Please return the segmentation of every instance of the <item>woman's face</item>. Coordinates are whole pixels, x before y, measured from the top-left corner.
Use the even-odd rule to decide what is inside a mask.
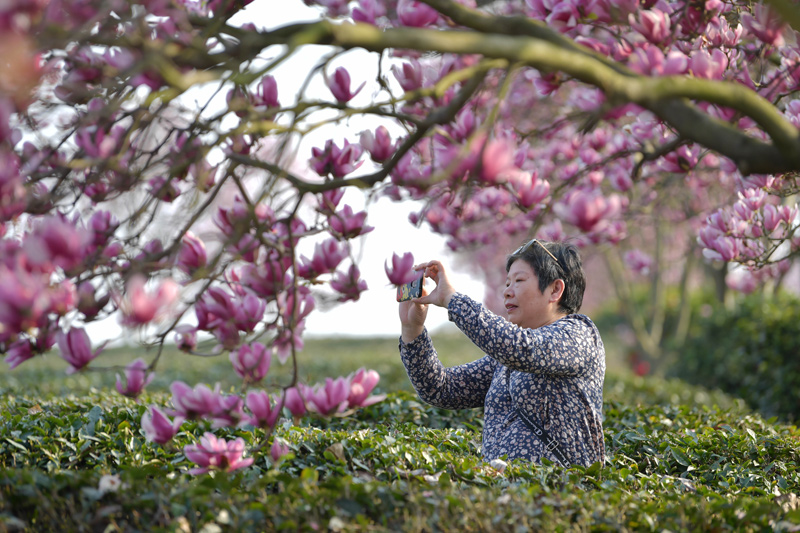
[[[564,314],[557,314],[557,304],[560,294],[553,294],[555,282],[542,293],[539,289],[539,281],[531,266],[524,259],[517,259],[511,266],[507,274],[506,287],[503,293],[503,298],[509,321],[521,327],[534,329],[555,321]]]

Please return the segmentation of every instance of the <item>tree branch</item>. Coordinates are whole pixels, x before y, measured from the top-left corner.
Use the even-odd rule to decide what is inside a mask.
[[[317,44],[327,44],[347,49],[358,48],[378,52],[391,48],[461,54],[476,54],[523,64],[545,71],[561,71],[578,80],[601,89],[613,105],[633,103],[649,110],[671,126],[682,136],[732,159],[743,173],[779,173],[800,169],[800,134],[773,105],[754,92],[734,82],[724,82],[682,77],[651,78],[637,75],[574,44],[554,43],[541,38],[519,35],[482,34],[471,31],[444,31],[412,28],[394,29],[381,29],[365,24],[339,25],[326,21],[292,25],[264,34],[262,44],[274,44],[281,39],[308,42],[312,36],[317,38]],[[729,124],[705,114],[691,103],[690,98],[732,108],[756,121],[772,138],[774,145],[752,137]]]

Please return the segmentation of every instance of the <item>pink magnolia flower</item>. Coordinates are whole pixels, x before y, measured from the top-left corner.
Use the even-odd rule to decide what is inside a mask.
[[[203,159],[198,162],[193,163],[188,167],[187,172],[188,177],[197,189],[202,192],[209,192],[216,183],[216,175],[219,167],[214,167],[205,159]]]
[[[147,412],[144,413],[141,420],[141,425],[144,431],[147,440],[161,445],[165,444],[171,440],[179,430],[184,420],[182,417],[177,417],[171,421],[158,407],[150,406]]]
[[[233,320],[234,325],[241,331],[248,332],[252,332],[261,321],[266,310],[267,303],[250,291],[246,291],[244,295],[237,295],[233,300],[234,309]]]
[[[112,236],[120,224],[118,220],[110,211],[100,210],[94,212],[89,222],[89,227],[93,233],[92,240],[92,245],[99,247],[104,247]]]
[[[663,75],[673,75],[684,74],[689,66],[689,60],[686,55],[679,51],[674,50],[669,52],[665,58],[663,53],[657,46],[646,44],[645,46],[636,49],[631,56],[629,62],[631,68],[641,74],[658,76]]]
[[[42,269],[50,271],[56,267],[69,271],[81,265],[88,252],[93,239],[92,233],[76,223],[59,214],[43,218],[36,222],[33,231],[25,236],[22,247],[30,264]]]
[[[267,205],[262,203],[252,206],[239,195],[237,194],[230,206],[221,206],[214,215],[213,220],[214,224],[227,236],[239,234],[243,232],[247,229],[255,222],[266,225],[273,223],[275,219],[274,211]]]
[[[439,16],[438,12],[429,6],[416,0],[399,0],[397,4],[397,15],[400,23],[405,26],[416,27],[423,27],[428,26],[434,23],[438,20]]]
[[[14,153],[5,149],[0,151],[0,221],[5,221],[13,219],[24,211],[27,203],[23,177],[20,175],[19,162],[19,157]],[[0,121],[9,121],[7,117],[0,116]],[[0,106],[3,104],[0,100]]]
[[[287,444],[286,444],[279,438],[275,437],[271,446],[270,451],[270,456],[272,460],[276,463],[280,460],[280,458],[289,453],[290,450]]]
[[[306,387],[300,384],[295,387],[292,387],[285,390],[284,406],[287,408],[295,419],[299,418],[305,415],[307,411],[305,400],[306,396],[305,391]]]
[[[580,0],[563,0],[552,6],[552,10],[544,21],[551,27],[562,32],[575,28],[579,23],[582,17],[581,12],[583,2]]]
[[[681,145],[675,150],[667,154],[658,161],[658,166],[667,172],[684,173],[691,171],[698,163],[701,153],[700,148],[696,145]]]
[[[623,260],[627,267],[637,274],[644,276],[648,275],[653,263],[653,259],[647,254],[637,249],[633,250],[630,250],[625,253]]]
[[[739,199],[734,206],[735,211],[738,205],[741,205],[747,210],[739,216],[747,220],[752,216],[753,212],[763,207],[767,201],[768,197],[767,193],[764,190],[755,188],[750,188],[738,192]]]
[[[9,369],[12,370],[24,362],[36,356],[36,354],[30,341],[26,339],[19,339],[11,344],[8,348],[4,360],[4,362],[9,365]]]
[[[177,284],[171,279],[164,279],[153,293],[145,290],[146,280],[143,276],[135,275],[129,281],[126,288],[126,298],[117,298],[119,307],[122,314],[122,324],[128,326],[140,326],[162,318],[166,315],[177,301],[179,289]]]
[[[139,396],[147,385],[151,382],[154,377],[154,373],[148,373],[148,365],[143,359],[138,358],[126,366],[125,373],[126,384],[123,387],[119,374],[116,375],[116,388],[119,393],[130,398],[135,398]]]
[[[618,212],[618,205],[613,196],[606,198],[598,189],[590,190],[576,189],[567,194],[559,203],[554,206],[555,213],[560,217],[585,232],[591,231],[602,220]]]
[[[352,17],[354,21],[361,22],[374,25],[379,17],[386,15],[386,10],[382,2],[378,0],[359,0],[358,5],[352,9]]]
[[[335,238],[329,238],[323,242],[316,244],[313,256],[310,260],[303,255],[301,261],[298,267],[298,275],[307,279],[314,279],[321,275],[333,272],[343,259],[347,257],[348,253],[346,245],[341,245]]]
[[[481,155],[480,178],[487,183],[496,183],[506,181],[507,175],[511,170],[515,170],[514,163],[514,153],[513,148],[509,141],[504,139],[492,139],[483,147]]]
[[[533,84],[539,95],[546,96],[550,95],[557,91],[561,86],[563,81],[561,76],[557,73],[541,73],[533,80]]]
[[[391,174],[393,184],[410,188],[428,187],[432,171],[432,165],[425,163],[415,151],[411,151],[401,157]]]
[[[322,150],[316,147],[312,148],[312,157],[310,161],[311,166],[314,171],[321,176],[325,176],[329,174],[336,178],[341,178],[353,172],[361,166],[364,162],[359,160],[363,154],[363,148],[357,144],[351,144],[346,139],[341,149],[329,139]]]
[[[782,220],[778,213],[778,209],[772,204],[766,204],[762,212],[762,218],[765,229],[767,233],[770,233],[776,229]]]
[[[192,388],[182,381],[174,381],[170,387],[172,394],[172,401],[175,413],[185,419],[191,420],[201,418],[212,413],[219,411],[222,399],[219,389],[219,385],[212,391],[207,385],[199,384]]]
[[[262,343],[255,342],[250,344],[246,344],[242,346],[237,350],[231,352],[229,356],[231,362],[236,373],[248,383],[253,383],[262,380],[267,374],[269,370],[271,362],[271,355],[269,351]]]
[[[332,215],[335,211],[344,194],[343,188],[327,190],[322,193],[319,202],[318,211],[327,215]]]
[[[82,150],[88,157],[98,159],[108,159],[118,155],[121,144],[126,134],[126,128],[118,125],[117,125],[108,130],[103,129],[96,126],[89,126],[78,129],[75,134],[75,142],[78,148]]]
[[[764,223],[765,230],[770,233],[774,231],[783,223],[784,228],[794,227],[794,223],[798,216],[798,208],[794,206],[783,205],[777,206],[770,204],[766,204],[763,209],[762,216]]]
[[[333,95],[339,103],[345,103],[352,99],[355,95],[359,93],[366,83],[364,81],[356,90],[351,92],[350,86],[351,82],[350,76],[346,68],[340,67],[334,71],[332,78],[326,78],[327,84]]]
[[[533,175],[525,173],[524,178],[511,183],[516,194],[517,202],[525,208],[530,208],[543,202],[550,194],[550,186],[547,181],[539,179],[535,172]]]
[[[151,178],[148,182],[148,192],[154,197],[166,203],[171,203],[181,195],[181,191],[177,183],[173,180],[167,177],[159,176]]]
[[[241,437],[229,442],[222,438],[218,438],[210,432],[206,432],[198,444],[184,446],[184,455],[191,461],[199,466],[188,471],[192,474],[199,474],[206,473],[212,470],[231,471],[249,466],[253,463],[254,458],[243,458],[245,443]]]
[[[350,388],[348,380],[344,377],[340,377],[335,380],[327,377],[324,385],[318,385],[312,389],[306,389],[307,399],[311,408],[320,414],[326,416],[338,412],[343,412],[348,407],[348,399],[350,392]]]
[[[179,350],[187,352],[190,352],[195,350],[197,346],[197,328],[186,324],[184,324],[175,328],[176,335],[175,336],[175,342]]]
[[[730,262],[739,256],[740,250],[739,240],[730,236],[721,235],[710,241],[707,238],[702,241],[707,247],[702,251],[705,258],[712,260],[718,260],[726,262]]]
[[[356,265],[352,264],[346,273],[339,271],[335,272],[330,284],[331,288],[341,294],[339,302],[356,301],[360,298],[360,293],[368,289],[366,281],[360,278],[360,272]]]
[[[71,374],[81,370],[90,362],[99,355],[103,348],[103,346],[92,352],[89,336],[83,328],[73,328],[66,332],[61,331],[57,333],[57,341],[59,348],[61,357],[71,365],[66,373]]]
[[[361,368],[349,377],[350,391],[348,397],[348,407],[352,408],[359,407],[365,407],[381,401],[386,398],[386,394],[370,396],[372,391],[380,380],[379,374],[374,370],[368,370]]]
[[[259,82],[254,92],[251,93],[250,98],[252,103],[256,110],[261,110],[272,107],[280,107],[278,99],[278,90],[277,83],[273,76],[265,75]]]
[[[745,29],[750,33],[766,44],[777,46],[781,46],[784,44],[783,31],[786,26],[786,23],[779,14],[774,11],[767,5],[759,3],[754,5],[752,13],[742,13],[740,20]]]
[[[385,271],[391,283],[398,286],[413,281],[419,277],[419,272],[413,271],[414,261],[413,254],[409,252],[400,257],[394,252],[392,259],[392,266],[390,269],[387,262],[385,265]]]
[[[49,276],[31,272],[17,268],[9,268],[0,262],[0,322],[3,326],[0,330],[0,342],[5,342],[11,340],[18,334],[36,327],[43,327],[47,324],[49,312],[54,311],[55,304],[52,291],[49,284]],[[0,257],[0,261],[6,258]]]
[[[292,351],[301,351],[304,347],[304,343],[302,336],[305,324],[302,320],[296,324],[293,332],[287,327],[281,329],[278,334],[273,340],[273,346],[276,354],[281,364],[284,364],[292,354]]]
[[[206,266],[207,262],[207,255],[205,245],[203,241],[190,231],[183,235],[181,246],[179,250],[176,265],[187,274],[191,275],[197,270]]]
[[[342,209],[327,218],[331,229],[334,234],[342,238],[347,239],[353,238],[367,233],[373,230],[374,228],[365,224],[367,213],[363,211],[354,214],[352,209],[349,205],[345,205]]]
[[[639,21],[634,17],[633,13],[629,14],[629,22],[631,26],[653,44],[659,44],[666,40],[670,37],[671,24],[669,15],[656,8],[639,12]]]
[[[158,237],[150,240],[142,247],[142,251],[135,257],[135,260],[148,270],[153,271],[161,268],[165,268],[169,266],[170,261],[165,252],[162,241]]]
[[[84,281],[77,286],[77,308],[79,312],[84,313],[84,322],[92,321],[100,312],[110,300],[110,295],[106,294],[98,298],[96,289],[92,283],[88,281]]]
[[[723,17],[714,17],[709,23],[706,29],[705,36],[711,46],[716,48],[721,46],[734,47],[738,45],[743,31],[741,23],[734,29],[731,28],[727,20]]]
[[[614,40],[611,44],[611,57],[616,61],[624,61],[630,56],[633,51],[633,47],[629,41],[625,40]]]
[[[381,125],[374,132],[367,130],[360,134],[360,143],[370,154],[373,161],[381,163],[389,160],[395,151],[395,148],[390,135],[387,129]]]
[[[223,427],[230,427],[238,425],[244,416],[243,407],[243,399],[236,395],[221,396],[219,409],[211,414],[212,423],[211,427],[215,429]]]
[[[449,128],[449,132],[454,139],[459,142],[465,141],[471,137],[475,131],[476,127],[480,124],[480,120],[475,116],[475,112],[470,108],[463,108],[456,116],[455,120]]]
[[[402,66],[393,65],[391,70],[397,80],[404,91],[412,91],[421,88],[423,85],[423,71],[420,63],[416,60],[410,60],[412,61],[403,63]]]
[[[211,418],[212,422],[212,428],[235,426],[243,417],[243,404],[242,399],[234,395],[221,395],[219,383],[216,385],[213,391],[207,386],[203,384],[198,384],[193,389],[181,381],[175,381],[170,388],[173,394],[172,400],[174,408],[174,413],[186,419]]]
[[[693,51],[690,55],[689,64],[689,68],[693,75],[699,78],[714,79],[722,79],[724,73],[728,66],[728,59],[724,52],[719,49],[715,49],[710,53],[703,49]]]
[[[316,304],[313,296],[309,288],[304,286],[299,286],[294,290],[288,290],[278,296],[278,311],[285,325],[292,321],[296,324],[300,324],[314,309]]]
[[[252,416],[246,418],[246,422],[254,426],[267,429],[274,427],[281,414],[282,404],[279,398],[273,398],[264,391],[251,391],[247,393],[245,404],[252,414]]]
[[[745,294],[749,294],[755,291],[758,287],[760,283],[757,277],[750,270],[739,268],[728,273],[725,278],[726,286],[732,290]]]
[[[620,166],[613,166],[607,173],[607,177],[612,186],[617,190],[621,192],[625,192],[631,189],[634,184],[632,179],[630,170],[625,169]]]
[[[602,42],[597,39],[590,37],[583,36],[579,36],[575,38],[575,42],[593,50],[601,54],[601,55],[608,56],[610,53],[610,49],[607,44]]]
[[[241,282],[263,298],[268,299],[274,298],[283,288],[291,284],[291,278],[288,273],[289,267],[286,263],[272,260],[267,260],[262,263],[257,265],[249,264],[243,267],[241,273]]]

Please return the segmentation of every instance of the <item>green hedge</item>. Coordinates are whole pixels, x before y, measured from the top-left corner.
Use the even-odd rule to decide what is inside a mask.
[[[163,448],[145,442],[137,425],[144,406],[99,389],[83,396],[48,399],[16,395],[0,398],[0,530],[55,531],[437,531],[573,531],[796,530],[800,517],[796,496],[800,491],[800,433],[797,428],[771,424],[731,398],[672,380],[609,377],[606,384],[605,431],[608,463],[568,469],[513,461],[502,474],[479,459],[481,421],[480,410],[443,411],[423,404],[408,392],[391,393],[386,401],[341,418],[303,421],[302,425],[281,424],[277,433],[289,443],[292,453],[276,466],[265,449],[253,451],[254,465],[233,474],[189,476],[182,446],[197,439],[205,427],[188,422],[173,447]],[[102,474],[118,474],[122,485],[118,491],[102,494],[97,487]],[[240,436],[255,444],[260,433],[239,429],[218,431],[219,436]],[[167,402],[167,394],[146,397],[145,402]]]
[[[746,297],[731,310],[717,310],[708,316],[696,315],[689,338],[671,372],[673,376],[712,388],[716,388],[743,399],[753,408],[768,417],[776,416],[785,421],[797,421],[800,417],[800,328],[797,321],[800,316],[800,300],[784,293],[772,298],[758,294]]]

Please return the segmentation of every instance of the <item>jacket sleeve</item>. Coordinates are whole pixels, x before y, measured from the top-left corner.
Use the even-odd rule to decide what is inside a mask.
[[[412,343],[405,343],[400,338],[399,345],[401,358],[413,387],[423,401],[440,408],[452,409],[482,407],[487,393],[490,388],[497,362],[488,356],[466,364],[445,368],[439,359],[426,328]]]
[[[481,304],[462,294],[457,294],[452,297],[448,307],[449,319],[483,351],[499,363],[517,371],[564,377],[580,375],[590,371],[595,362],[597,350],[597,340],[599,336],[583,315],[570,315],[552,324],[535,329],[522,328],[491,312]]]

